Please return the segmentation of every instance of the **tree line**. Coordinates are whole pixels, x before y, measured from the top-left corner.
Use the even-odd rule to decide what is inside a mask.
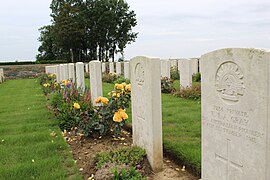
[[[39,40],[41,44],[38,49],[39,53],[36,57],[39,60],[53,60],[60,59],[67,60],[67,62],[85,61],[94,60],[92,59],[108,62],[110,59],[115,62],[115,55],[120,54],[122,58],[120,60],[124,58],[124,50],[127,44],[134,42],[137,37],[138,33],[132,31],[132,28],[137,25],[136,15],[134,11],[130,9],[128,3],[124,0],[52,0],[50,7],[51,11],[52,24],[41,27]]]

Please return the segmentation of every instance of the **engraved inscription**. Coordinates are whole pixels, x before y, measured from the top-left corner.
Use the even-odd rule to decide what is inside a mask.
[[[135,67],[135,73],[136,81],[139,86],[142,86],[144,83],[145,79],[144,68],[142,64],[141,63],[137,63]]]
[[[244,77],[242,72],[239,66],[233,62],[229,61],[220,65],[220,66],[217,71],[216,76],[216,89],[220,96],[223,101],[229,103],[229,104],[233,104],[239,101],[240,97],[244,95],[245,86],[244,85]]]
[[[138,93],[135,100],[136,101],[137,111],[138,112],[137,115],[139,117],[144,120],[145,120],[145,109],[144,104],[145,104],[143,100],[143,93]]]
[[[231,160],[230,153],[230,144],[231,140],[229,139],[227,139],[227,146],[226,153],[227,153],[225,157],[216,153],[215,154],[216,161],[217,160],[221,162],[226,164],[227,165],[226,168],[226,180],[230,180],[230,174],[232,170],[233,169],[234,169],[240,172],[241,174],[242,172],[243,165],[234,161],[235,160]],[[239,176],[238,178],[240,178]]]
[[[243,137],[250,141],[254,143],[256,143],[266,135],[264,133],[253,129],[251,125],[250,124],[250,112],[239,110],[228,108],[223,107],[214,105],[211,111],[211,115],[208,119],[204,119],[204,123],[207,127],[215,130],[228,135],[231,135],[235,137]]]
[[[142,117],[138,116],[136,117],[137,129],[138,127],[137,132],[138,132],[137,136],[138,134],[138,139],[141,139],[138,141],[138,145],[141,147],[145,147],[147,150],[148,148],[151,143],[148,142],[149,138],[149,130],[148,132],[147,127],[145,123],[145,119]]]

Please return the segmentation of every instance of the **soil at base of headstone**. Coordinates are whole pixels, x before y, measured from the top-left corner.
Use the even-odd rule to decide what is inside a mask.
[[[93,177],[93,179],[98,180],[95,176],[97,170],[95,167],[95,157],[97,153],[105,151],[115,150],[121,148],[128,147],[132,146],[132,137],[130,133],[124,130],[119,137],[114,137],[86,138],[82,136],[76,134],[75,131],[71,131],[63,135],[65,139],[70,146],[71,147],[74,160],[78,167],[84,179],[92,179],[89,177]],[[197,180],[200,178],[195,177],[187,172],[187,171],[178,165],[177,165],[171,160],[167,158],[164,158],[164,163],[163,172],[155,173],[151,171],[149,163],[146,161],[143,162],[141,169],[142,174],[149,180],[155,179],[156,180]]]

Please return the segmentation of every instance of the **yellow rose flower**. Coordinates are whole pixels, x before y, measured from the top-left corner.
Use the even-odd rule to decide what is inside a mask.
[[[129,92],[131,92],[131,84],[127,84],[129,85],[126,85],[126,90]]]
[[[47,75],[51,78],[57,75],[53,73],[51,74]]]
[[[43,84],[44,87],[49,87],[51,85],[48,83]]]
[[[124,82],[122,84],[124,88],[127,84],[125,83],[127,82]]]
[[[66,86],[71,83],[70,82],[68,79],[65,83],[65,87]]]
[[[73,106],[75,109],[80,109],[80,105],[78,103],[74,103]]]
[[[120,109],[118,111],[120,115],[123,119],[128,119],[128,116],[125,111],[126,110]]]
[[[115,84],[115,87],[114,88],[118,90],[122,90],[124,87],[124,85],[122,84]]]
[[[117,89],[121,90],[125,87],[124,86],[123,84],[119,84],[117,88]]]
[[[95,103],[100,103],[101,99],[101,97],[97,97],[99,98],[96,98]]]
[[[128,116],[125,111],[126,110],[124,110],[120,108],[117,112],[114,113],[113,120],[116,122],[122,122],[123,120],[128,118]]]
[[[122,118],[119,112],[117,112],[119,111],[115,112],[113,117],[113,121],[118,122],[122,122],[123,119]]]
[[[62,83],[66,86],[71,83],[69,80],[62,80]]]
[[[104,97],[100,97],[100,99],[103,104],[107,104],[109,100],[108,99]]]

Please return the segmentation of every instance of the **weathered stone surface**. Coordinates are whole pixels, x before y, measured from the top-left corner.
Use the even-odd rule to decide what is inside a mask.
[[[140,146],[146,150],[147,157],[153,170],[157,172],[163,169],[162,132],[161,97],[160,69],[160,59],[149,58],[145,57],[134,57],[130,62],[131,79],[132,91],[132,118],[133,140],[134,145]]]
[[[93,104],[95,104],[95,99],[102,95],[102,77],[101,66],[101,62],[99,61],[92,61],[89,63],[90,71],[90,81],[91,99]]]
[[[270,68],[270,51],[258,49],[251,49],[230,48],[219,50],[203,55],[201,59],[202,67],[201,66],[202,74],[202,180],[270,180],[270,131],[269,104],[270,98],[269,94]]]

